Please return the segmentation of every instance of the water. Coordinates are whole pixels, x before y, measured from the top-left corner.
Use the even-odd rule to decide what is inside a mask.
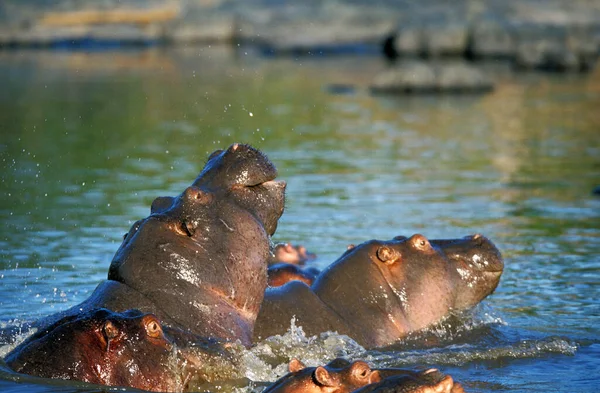
[[[265,151],[288,182],[287,207],[274,240],[301,243],[319,255],[316,265],[322,268],[341,254],[349,243],[420,233],[432,238],[456,237],[480,232],[493,239],[506,257],[506,269],[497,291],[472,313],[438,325],[425,338],[412,338],[392,348],[365,351],[347,338],[331,335],[310,339],[297,329],[245,352],[246,375],[259,384],[285,372],[285,362],[294,355],[313,365],[340,356],[366,359],[376,366],[436,366],[461,381],[469,392],[594,392],[600,379],[600,199],[590,193],[600,182],[600,72],[582,76],[516,75],[497,70],[498,87],[494,93],[481,97],[372,97],[367,84],[386,65],[377,58],[264,59],[241,51],[199,47],[186,49],[107,53],[0,52],[0,196],[0,327],[13,327],[72,306],[88,297],[98,282],[106,277],[108,265],[124,234],[135,220],[148,214],[151,201],[158,195],[176,195],[195,178],[210,152],[236,142],[247,142]],[[99,390],[84,384],[15,376],[0,369],[0,391],[83,392]],[[344,94],[336,94],[332,86],[354,86]]]

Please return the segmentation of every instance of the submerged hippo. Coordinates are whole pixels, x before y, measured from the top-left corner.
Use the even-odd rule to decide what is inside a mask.
[[[299,245],[295,246],[289,243],[279,243],[273,248],[273,252],[269,260],[268,277],[268,286],[275,287],[281,286],[290,281],[295,280],[299,280],[310,286],[316,277],[320,272],[317,268],[311,267],[303,267],[307,261],[316,259],[316,255],[308,251],[305,246]]]
[[[314,367],[307,367],[298,360],[294,359],[289,363],[289,369],[290,373],[284,376],[263,391],[263,393],[349,393],[369,384],[381,381],[379,373],[371,369],[366,362],[359,361],[351,363],[343,359],[336,359],[324,366]]]
[[[465,393],[461,384],[454,381],[451,376],[442,374],[436,369],[430,369],[420,372],[405,370],[382,370],[378,370],[381,376],[381,381],[365,386],[355,391],[355,393]],[[386,377],[387,371],[390,375]]]
[[[309,252],[304,245],[297,245],[295,246],[289,243],[278,243],[273,249],[272,257],[269,260],[269,265],[284,263],[298,265],[304,265],[308,261],[316,259],[316,254]]]
[[[89,299],[65,312],[48,318],[38,325],[44,327],[65,316],[100,307],[120,312],[133,308],[156,314],[165,324],[182,327],[199,336],[241,341],[245,345],[251,344],[254,323],[267,285],[266,262],[270,255],[270,237],[276,230],[277,222],[283,211],[285,182],[274,181],[277,174],[275,166],[259,151],[247,145],[235,144],[225,150],[218,150],[210,155],[204,168],[193,184],[177,197],[160,197],[153,202],[150,216],[135,223],[126,235],[110,266],[108,280],[101,282]]]
[[[254,338],[258,340],[277,334],[282,334],[289,328],[291,319],[295,316],[297,325],[301,326],[309,336],[327,331],[336,331],[351,337],[364,346],[369,347],[385,346],[439,321],[453,311],[471,308],[494,291],[499,282],[503,267],[501,255],[491,241],[480,235],[451,240],[429,240],[420,234],[408,238],[400,236],[388,241],[371,240],[351,248],[319,275],[311,287],[298,281],[293,281],[281,287],[267,290],[255,327]]]
[[[444,375],[436,369],[429,369],[421,372],[401,369],[371,369],[368,364],[362,361],[356,361],[352,363],[339,357],[324,366],[314,367],[307,367],[296,359],[292,360],[289,365],[290,373],[281,378],[266,389],[263,393],[348,393],[352,392],[361,393],[464,393],[461,385],[457,383],[449,376]]]
[[[153,315],[132,310],[122,313],[115,313],[105,309],[94,309],[76,316],[65,317],[51,326],[34,334],[5,357],[6,364],[16,372],[48,378],[68,379],[112,386],[126,386],[153,391],[179,392],[185,390],[191,380],[205,380],[206,376],[203,372],[204,360],[219,357],[224,361],[228,355],[223,347],[215,342],[198,343],[199,338],[193,337],[182,331],[165,331],[159,320]],[[192,347],[181,347],[175,344],[183,341],[193,341],[196,345]]]
[[[282,263],[270,265],[268,269],[268,287],[279,287],[293,280],[301,281],[310,286],[314,281],[320,272],[319,270],[315,268],[301,267],[295,264]]]

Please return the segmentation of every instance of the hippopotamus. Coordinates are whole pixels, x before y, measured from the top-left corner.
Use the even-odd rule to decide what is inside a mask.
[[[325,366],[307,367],[295,358],[289,364],[289,373],[265,389],[262,393],[348,393],[352,392],[361,393],[464,393],[461,385],[448,376],[441,373],[436,369],[428,369],[424,371],[416,371],[401,369],[371,369],[369,365],[363,361],[350,362],[342,358],[336,358]]]
[[[269,265],[284,263],[298,265],[304,265],[308,261],[316,259],[316,254],[308,251],[304,245],[297,245],[295,246],[289,243],[278,243],[273,248],[272,255],[269,261]]]
[[[324,366],[312,367],[307,367],[297,359],[292,359],[289,364],[289,373],[265,389],[262,393],[349,393],[369,384],[381,381],[379,373],[371,369],[368,364],[362,361],[358,361],[351,363],[344,359],[338,358]]]
[[[280,243],[273,247],[272,255],[268,262],[268,285],[271,287],[281,286],[290,281],[295,280],[299,280],[310,286],[320,271],[316,267],[303,267],[307,261],[316,259],[316,254],[310,252],[302,245],[293,245],[289,243]]]
[[[166,329],[154,315],[134,310],[118,313],[103,309],[95,309],[73,316],[67,316],[48,327],[34,334],[7,355],[5,361],[10,368],[17,372],[41,377],[67,379],[112,386],[126,386],[153,391],[179,392],[185,390],[192,380],[210,380],[203,371],[207,359],[219,358],[223,362],[227,361],[228,355],[226,348],[220,343],[192,336],[188,333],[174,329]],[[185,342],[193,342],[194,346],[181,346]]]
[[[308,267],[304,268],[295,264],[285,263],[280,263],[278,264],[270,265],[267,272],[268,274],[268,287],[276,287],[281,286],[293,280],[298,280],[310,286],[316,278],[320,272],[319,270],[313,267]]]
[[[41,321],[38,325],[43,328],[67,315],[75,315],[83,311],[102,307],[118,312],[135,309],[154,314],[167,325],[182,327],[197,335],[227,340],[239,340],[246,345],[251,345],[254,324],[267,284],[267,261],[270,255],[270,237],[275,231],[284,207],[285,181],[275,181],[277,170],[264,154],[248,145],[234,144],[225,150],[218,150],[210,155],[204,168],[194,182],[177,197],[159,197],[152,204],[151,215],[133,224],[111,262],[107,280],[101,282],[88,300],[64,312]]]
[[[461,384],[455,381],[451,376],[442,374],[439,370],[432,368],[420,372],[408,370],[381,369],[377,370],[380,374],[381,378],[379,382],[372,383],[354,391],[356,393],[465,393]]]
[[[348,249],[342,256],[323,271],[311,286],[298,281],[292,281],[280,287],[268,289],[255,325],[254,337],[257,341],[276,334],[283,334],[289,327],[293,317],[309,336],[332,330],[350,336],[363,346],[370,348],[389,345],[416,331],[422,330],[446,317],[453,311],[468,309],[474,306],[495,290],[504,267],[501,254],[492,242],[480,234],[459,239],[439,240],[429,240],[423,235],[417,234],[410,237],[399,236],[387,241],[371,240]]]

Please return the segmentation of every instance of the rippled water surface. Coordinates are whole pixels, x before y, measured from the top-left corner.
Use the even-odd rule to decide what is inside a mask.
[[[288,182],[287,207],[274,240],[301,243],[319,255],[317,266],[324,267],[342,253],[348,243],[420,233],[432,238],[456,237],[479,232],[494,240],[505,256],[506,269],[498,290],[471,313],[436,326],[429,334],[437,344],[425,348],[416,337],[389,349],[367,352],[352,342],[333,334],[310,339],[296,329],[283,337],[263,343],[245,354],[246,376],[258,382],[271,380],[286,369],[280,358],[298,356],[310,364],[322,363],[338,355],[366,359],[376,366],[435,366],[461,380],[469,392],[595,392],[600,378],[600,199],[590,193],[600,182],[600,71],[585,76],[516,75],[496,70],[497,90],[484,97],[374,97],[368,93],[368,83],[386,64],[370,58],[262,59],[248,53],[198,47],[184,50],[108,53],[0,52],[0,218],[0,327],[13,327],[69,307],[87,298],[98,282],[106,277],[108,265],[124,234],[135,220],[148,214],[151,201],[158,195],[176,195],[195,178],[210,152],[234,142],[248,142],[265,151]],[[85,384],[16,377],[0,369],[0,391],[97,391]],[[341,95],[332,94],[331,84],[355,86]]]

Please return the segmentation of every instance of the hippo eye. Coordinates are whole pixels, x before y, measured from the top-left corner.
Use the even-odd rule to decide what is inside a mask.
[[[414,235],[411,239],[411,241],[414,247],[420,250],[427,250],[430,248],[430,244],[426,237],[416,234],[418,235]]]
[[[159,323],[155,320],[150,320],[145,326],[148,336],[156,338],[160,336],[161,334],[161,328]]]

